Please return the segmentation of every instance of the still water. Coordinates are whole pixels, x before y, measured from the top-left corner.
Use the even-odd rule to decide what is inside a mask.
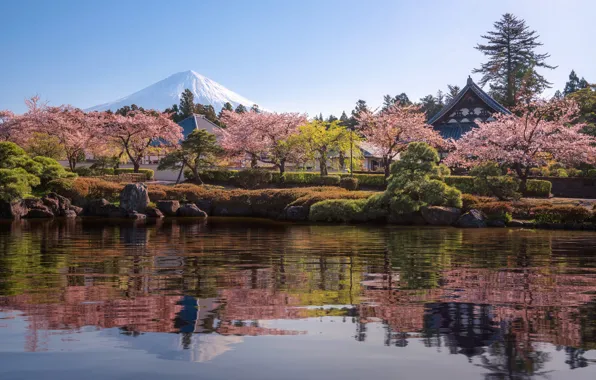
[[[88,221],[23,222],[0,224],[0,379],[267,379],[534,379],[596,379],[596,234],[587,232],[542,231],[498,229],[466,230],[447,228],[403,228],[379,226],[315,226],[283,224],[254,220],[213,219],[206,222],[165,221],[154,224],[110,224]]]

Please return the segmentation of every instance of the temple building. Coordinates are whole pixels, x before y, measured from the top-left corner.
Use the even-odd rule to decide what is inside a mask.
[[[476,122],[481,121],[489,121],[494,120],[492,116],[496,112],[507,114],[511,114],[508,110],[485,92],[468,77],[466,86],[447,104],[436,114],[428,121],[445,139],[451,138],[457,140],[464,134],[477,126]]]

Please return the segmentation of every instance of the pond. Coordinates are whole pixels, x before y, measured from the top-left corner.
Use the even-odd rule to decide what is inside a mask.
[[[411,228],[380,226],[320,226],[283,224],[265,221],[211,218],[206,222],[174,220],[143,224],[79,221],[19,222],[0,224],[0,379],[259,379],[463,379],[596,378],[596,233],[498,229]]]

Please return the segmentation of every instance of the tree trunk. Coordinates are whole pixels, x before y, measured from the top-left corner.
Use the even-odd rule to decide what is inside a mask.
[[[139,173],[140,165],[140,161],[138,160],[134,160],[133,162],[132,160],[133,166],[133,172],[135,173]]]
[[[281,159],[279,164],[280,176],[280,182],[285,182],[285,177],[284,179],[285,171],[285,167],[286,161],[285,159]]]
[[[251,154],[251,168],[253,169],[258,167],[258,160],[257,155],[253,154]]]
[[[390,169],[391,159],[387,158],[389,157],[384,157],[383,160],[384,169],[385,181],[390,175]]]
[[[328,175],[327,160],[326,153],[322,153],[320,159],[320,175],[322,176],[326,176]]]
[[[339,154],[339,161],[340,169],[343,171],[345,168],[345,157],[344,152],[340,151]]]
[[[184,168],[184,166],[181,166],[181,168],[178,175],[176,182],[176,184],[179,184],[180,182],[180,180],[182,176]]]
[[[68,157],[69,167],[72,172],[74,172],[76,167],[76,157]]]

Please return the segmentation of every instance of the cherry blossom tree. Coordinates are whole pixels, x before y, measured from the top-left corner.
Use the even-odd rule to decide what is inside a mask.
[[[454,143],[455,151],[445,160],[448,165],[472,166],[490,161],[509,166],[521,180],[520,191],[525,192],[527,179],[531,168],[544,165],[551,159],[570,165],[596,162],[596,138],[582,133],[585,123],[574,123],[579,115],[579,108],[575,102],[567,99],[554,99],[549,101],[539,100],[518,107],[512,115],[496,114],[493,122],[479,122],[477,127],[467,133],[458,141]]]
[[[8,110],[0,110],[0,141],[9,141],[14,142],[15,137],[15,133],[17,132],[14,113]]]
[[[405,150],[410,142],[425,142],[435,147],[441,147],[445,145],[445,141],[441,138],[440,134],[427,124],[425,115],[418,106],[402,105],[396,103],[379,112],[375,113],[368,110],[361,112],[358,116],[359,127],[367,142],[372,145],[381,157],[385,172],[385,177],[389,176],[391,163],[399,153]]]
[[[106,113],[99,115],[100,123],[102,129],[105,136],[111,137],[122,149],[126,154],[132,163],[135,173],[139,172],[140,165],[142,160],[148,153],[153,145],[168,146],[173,146],[178,144],[183,137],[182,128],[170,119],[170,114],[162,113],[155,111],[139,111],[128,112],[126,116]]]
[[[300,159],[301,147],[290,138],[298,133],[299,126],[307,122],[306,115],[295,113],[280,113],[257,111],[238,113],[225,110],[222,114],[222,120],[227,128],[217,131],[222,147],[232,155],[241,156],[249,155],[251,159],[251,167],[256,167],[259,159],[274,164],[284,175],[286,163],[290,161],[296,161]]]

